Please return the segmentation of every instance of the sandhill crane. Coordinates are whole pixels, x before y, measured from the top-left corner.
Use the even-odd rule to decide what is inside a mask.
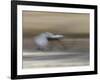
[[[49,41],[54,40],[58,40],[64,37],[63,35],[56,35],[52,33],[48,32],[45,32],[40,34],[36,36],[35,36],[33,40],[35,44],[39,50],[46,50],[47,49],[49,45],[48,44]]]

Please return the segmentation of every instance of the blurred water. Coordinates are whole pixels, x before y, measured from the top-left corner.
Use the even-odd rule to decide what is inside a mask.
[[[47,50],[43,50],[43,51],[37,49],[37,48],[34,44],[32,40],[32,38],[24,38],[23,41],[23,68],[30,68],[45,67],[53,67],[68,66],[82,66],[89,65],[89,39],[87,38],[65,38],[62,40],[60,41],[64,44],[63,45],[58,42],[58,41],[51,42],[48,44],[50,44]]]

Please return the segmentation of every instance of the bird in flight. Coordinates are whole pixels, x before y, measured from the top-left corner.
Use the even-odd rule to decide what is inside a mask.
[[[38,35],[36,35],[33,39],[34,42],[36,46],[39,50],[46,50],[49,44],[48,45],[49,41],[62,39],[64,36],[63,35],[59,35],[48,32],[43,32],[45,33],[42,33]]]

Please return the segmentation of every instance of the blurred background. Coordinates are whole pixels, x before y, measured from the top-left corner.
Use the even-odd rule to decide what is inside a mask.
[[[23,68],[29,68],[46,67],[52,67],[69,66],[82,66],[89,65],[89,27],[90,21],[89,14],[83,13],[69,13],[51,12],[33,11],[23,11],[22,14],[22,19],[23,37]],[[61,45],[57,42],[56,41],[52,43],[52,42],[50,43],[52,48],[53,49],[49,49],[46,51],[42,51],[38,50],[34,44],[33,39],[35,36],[44,32],[50,32],[56,34],[60,34],[64,35],[64,38],[61,40],[64,44],[64,46]]]
[[[37,34],[41,32],[48,32],[46,31],[60,34],[89,34],[89,14],[84,14],[80,13],[82,14],[74,13],[62,13],[58,12],[60,13],[54,12],[38,12],[34,11],[36,12],[32,11],[23,11],[22,15],[23,17],[22,24],[23,22],[23,35],[26,36],[32,36]]]

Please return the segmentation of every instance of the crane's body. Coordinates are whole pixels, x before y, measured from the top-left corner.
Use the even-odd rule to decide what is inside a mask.
[[[46,33],[42,33],[36,36],[35,36],[33,40],[38,49],[41,49],[42,50],[47,48],[48,46],[49,41],[54,40],[58,40],[64,37],[63,35],[55,35],[49,32],[44,32]]]

